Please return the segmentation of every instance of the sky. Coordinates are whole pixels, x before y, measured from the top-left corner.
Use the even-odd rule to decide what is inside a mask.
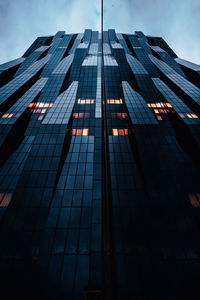
[[[0,0],[0,64],[13,59],[20,57],[38,36],[49,35],[53,35],[60,30],[64,30],[68,33],[72,33],[83,32],[87,27],[96,30],[100,30],[100,4],[101,0]],[[162,36],[176,53],[180,57],[196,63],[200,65],[200,28],[199,24],[200,14],[200,0],[104,0],[104,29],[114,29],[118,32],[129,33],[134,33],[134,31],[143,31],[145,35],[158,36]]]

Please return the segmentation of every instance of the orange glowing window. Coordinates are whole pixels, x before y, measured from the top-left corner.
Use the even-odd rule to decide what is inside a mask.
[[[85,129],[72,129],[72,135],[81,136],[88,136],[89,132],[89,129],[87,128],[83,128]]]
[[[158,115],[157,118],[158,120],[162,120],[162,117]]]
[[[191,194],[187,195],[189,196],[190,205],[191,203],[192,207],[200,207],[200,194],[199,193],[197,194]]]
[[[41,112],[43,115],[46,111],[46,109],[42,109]]]
[[[162,113],[167,113],[167,111],[163,109],[160,109],[159,112]]]
[[[84,136],[88,136],[88,129],[84,128],[86,129],[83,129],[83,131],[82,135]]]
[[[89,113],[73,113],[73,118],[89,118]]]
[[[170,103],[166,103],[159,102],[155,103],[151,103],[147,104],[149,106],[147,107],[154,108],[164,108],[165,107],[172,108],[171,104]]]
[[[170,103],[166,103],[166,106],[170,108],[172,108],[172,105]]]
[[[192,117],[197,119],[199,117],[197,115],[193,114],[191,114]]]
[[[47,103],[40,102],[36,103],[31,103],[27,106],[30,107],[38,107],[42,108],[45,107],[46,108],[54,106],[53,105],[53,103]]]
[[[154,112],[157,114],[159,114],[159,111],[156,109],[154,109]]]
[[[118,136],[118,129],[112,129],[113,135],[114,136]]]
[[[123,100],[121,99],[107,99],[107,103],[110,104],[123,104]]]
[[[119,129],[118,132],[120,136],[123,136],[124,134],[124,130],[123,129]]]
[[[193,117],[189,114],[187,114],[188,119],[189,118],[191,118]]]
[[[41,114],[38,118],[38,120],[42,120],[43,118],[43,116]]]
[[[7,118],[9,114],[5,114],[1,117],[3,118]]]
[[[11,118],[13,115],[14,114],[9,114],[7,118]]]
[[[81,99],[79,98],[77,102],[79,104],[94,104],[94,99]]]
[[[128,129],[119,129],[113,128],[112,130],[113,136],[121,136],[128,135]]]
[[[77,129],[76,131],[76,135],[79,136],[81,136],[83,132],[83,130],[81,129]]]

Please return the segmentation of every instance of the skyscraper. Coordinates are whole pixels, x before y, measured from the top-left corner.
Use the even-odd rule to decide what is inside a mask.
[[[103,32],[103,48],[101,37],[98,32],[87,29],[84,33],[70,34],[60,31],[54,36],[38,37],[22,57],[0,66],[0,258],[1,291],[5,293],[5,299],[11,299],[15,296],[21,299],[163,299],[193,299],[198,289],[200,266],[200,187],[199,172],[200,154],[199,150],[200,134],[199,108],[200,102],[200,66],[179,58],[162,38],[146,36],[138,31],[133,34],[123,34],[110,30]]]

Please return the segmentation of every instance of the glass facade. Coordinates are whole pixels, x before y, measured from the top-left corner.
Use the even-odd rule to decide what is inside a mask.
[[[165,300],[194,299],[198,289],[200,266],[200,178],[199,174],[200,160],[200,88],[199,81],[200,67],[178,57],[162,38],[145,36],[140,30],[130,34],[117,33],[112,29],[104,31],[102,35],[87,28],[84,33],[70,34],[60,31],[54,36],[38,37],[22,57],[0,66],[0,272],[1,292],[5,295],[4,299],[54,299],[59,300],[134,299],[143,300],[150,299]]]

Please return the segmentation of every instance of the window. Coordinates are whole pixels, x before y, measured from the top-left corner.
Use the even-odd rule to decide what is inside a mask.
[[[89,115],[91,114],[87,113],[73,113],[73,118],[89,118]]]
[[[72,135],[81,136],[88,136],[89,134],[89,129],[87,128],[83,128],[85,129],[72,129]]]
[[[79,104],[94,104],[94,99],[81,99],[79,98],[77,102]]]
[[[111,113],[111,117],[114,118],[127,118],[128,114],[127,116],[127,113]]]
[[[128,135],[128,129],[119,129],[113,128],[112,131],[113,136],[123,136]]]
[[[123,104],[123,100],[121,99],[107,99],[107,103],[110,104]]]

